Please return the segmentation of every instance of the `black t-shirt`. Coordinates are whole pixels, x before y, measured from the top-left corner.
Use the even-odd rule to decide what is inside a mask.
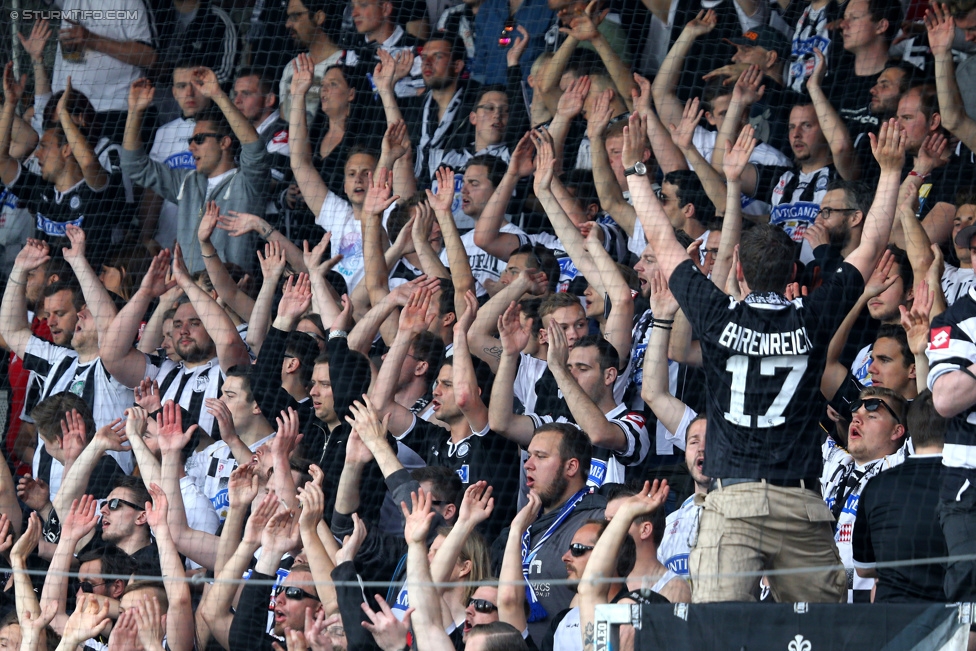
[[[64,193],[58,192],[53,184],[45,180],[26,164],[22,164],[17,177],[8,187],[18,197],[20,204],[35,214],[37,237],[56,243],[60,240],[67,246],[64,236],[66,226],[71,223],[84,229],[87,240],[86,252],[93,264],[100,263],[109,252],[114,226],[125,224],[125,193],[121,173],[112,173],[106,186],[99,190],[93,189],[83,179]]]
[[[942,456],[909,457],[903,463],[880,473],[868,481],[861,494],[852,536],[852,548],[855,567],[882,564],[875,569],[878,575],[875,602],[944,602],[946,598],[943,587],[945,568],[942,562],[888,567],[883,564],[899,561],[946,557],[948,553],[938,516],[938,509],[942,470]]]
[[[864,76],[855,75],[853,66],[846,66],[842,61],[836,74],[831,75],[832,83],[828,83],[825,88],[825,92],[829,100],[847,127],[852,138],[858,133],[868,130],[872,130],[877,124],[877,117],[871,115],[867,110],[871,101],[871,88],[876,84],[881,72]]]
[[[429,466],[440,466],[449,468],[459,476],[464,488],[483,480],[492,486],[495,505],[492,515],[483,527],[486,540],[492,540],[511,522],[517,511],[521,457],[518,445],[489,429],[477,433],[473,432],[465,439],[455,444],[451,442],[450,433],[442,427],[417,418],[413,427],[398,440],[424,459]]]
[[[846,263],[825,278],[823,285],[808,296],[791,301],[777,293],[752,293],[741,304],[722,292],[688,260],[679,265],[670,277],[670,288],[700,338],[706,383],[706,411],[709,421],[704,474],[714,478],[802,479],[820,475],[822,461],[819,419],[826,405],[819,389],[830,338],[864,288],[861,272]]]

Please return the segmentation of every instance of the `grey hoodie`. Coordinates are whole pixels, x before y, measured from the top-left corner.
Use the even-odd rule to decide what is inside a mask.
[[[222,215],[231,210],[263,216],[267,201],[270,178],[271,155],[267,151],[265,144],[260,138],[254,142],[240,147],[240,166],[230,171],[208,194],[208,178],[195,170],[171,169],[166,165],[150,159],[143,147],[135,151],[121,149],[122,170],[134,182],[155,192],[178,206],[177,221],[177,239],[182,249],[187,266],[191,273],[204,269],[197,233],[207,198],[216,201]],[[256,244],[252,233],[240,237],[230,237],[226,231],[218,229],[212,235],[212,242],[223,261],[238,264],[246,270],[254,267]]]

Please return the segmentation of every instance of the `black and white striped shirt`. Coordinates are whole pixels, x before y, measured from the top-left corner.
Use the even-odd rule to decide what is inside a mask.
[[[181,362],[174,362],[168,359],[146,355],[146,369],[145,378],[158,381],[162,403],[172,399],[188,411],[195,423],[209,435],[216,426],[213,416],[207,412],[205,402],[207,398],[218,399],[225,376],[216,357],[205,363],[191,368],[187,367]]]

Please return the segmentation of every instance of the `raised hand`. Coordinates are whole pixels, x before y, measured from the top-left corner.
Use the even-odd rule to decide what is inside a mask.
[[[521,25],[517,25],[516,30],[517,34],[514,35],[514,39],[510,47],[506,53],[506,62],[508,67],[513,67],[518,65],[527,48],[530,38],[528,31]]]
[[[466,307],[464,311],[455,324],[454,329],[455,337],[460,333],[467,333],[477,317],[478,307],[477,299],[473,291],[469,290],[464,295]]]
[[[595,39],[599,34],[598,27],[609,11],[608,8],[594,15],[594,11],[597,4],[597,0],[591,0],[583,13],[573,18],[570,22],[570,28],[561,27],[559,31],[568,35],[580,41],[589,41]]]
[[[723,171],[728,182],[736,182],[740,180],[743,171],[748,164],[758,142],[754,135],[754,128],[747,124],[742,129],[734,145],[726,140],[726,154],[723,160]]]
[[[273,516],[278,507],[279,501],[274,492],[275,491],[269,491],[258,504],[257,508],[253,509],[246,522],[242,542],[255,547],[260,545],[265,527]]]
[[[748,106],[754,104],[760,100],[764,95],[765,87],[762,83],[764,75],[761,69],[756,65],[750,65],[738,78],[733,89],[732,101]]]
[[[219,209],[215,201],[208,201],[206,204],[206,210],[200,222],[197,235],[198,239],[201,243],[210,243],[212,235],[217,226],[219,215]]]
[[[350,416],[346,416],[346,420],[355,430],[365,445],[371,449],[375,446],[385,444],[390,414],[385,415],[382,421],[367,395],[363,395],[363,402],[355,401],[350,405]]]
[[[17,35],[24,50],[29,54],[31,59],[36,62],[42,61],[45,47],[47,42],[51,35],[50,23],[46,20],[36,20],[29,36],[25,38],[19,31]]]
[[[530,132],[537,152],[536,163],[536,172],[534,180],[534,189],[537,196],[541,195],[550,191],[552,181],[554,176],[555,158],[553,140],[547,129],[543,128]]]
[[[42,509],[47,505],[51,498],[50,493],[50,489],[47,483],[40,479],[33,479],[29,474],[19,479],[16,491],[18,498],[33,510],[38,511]]]
[[[158,382],[147,378],[140,382],[139,386],[134,389],[134,396],[136,404],[148,413],[152,413],[160,409],[162,405]]]
[[[511,530],[523,533],[534,523],[541,511],[541,499],[534,489],[527,494],[527,503],[516,515],[511,524]]]
[[[121,452],[129,450],[128,439],[125,430],[125,422],[121,419],[116,419],[96,430],[92,443],[98,445],[101,449]]]
[[[929,342],[930,330],[930,315],[934,300],[934,294],[931,290],[926,280],[922,279],[916,285],[911,310],[903,305],[899,306],[901,324],[906,331],[910,350],[916,355],[924,355]]]
[[[408,544],[425,544],[426,540],[434,515],[431,509],[433,499],[422,487],[411,493],[411,508],[407,507],[406,503],[401,503],[401,510],[405,519],[404,536]]]
[[[60,98],[59,99],[56,108],[57,113],[62,120],[66,118],[70,120],[70,116],[67,109],[68,103],[71,99],[72,88],[71,83],[71,76],[67,76],[65,83],[65,87]]]
[[[625,167],[630,167],[642,159],[647,147],[646,127],[645,122],[639,112],[634,112],[629,116],[628,125],[624,127],[624,136],[622,162]]]
[[[411,145],[405,121],[401,119],[388,125],[382,143],[382,153],[385,154],[385,159],[390,164],[400,159],[410,151]]]
[[[170,268],[171,258],[169,250],[165,249],[154,256],[149,268],[141,282],[139,291],[148,297],[153,299],[161,297],[173,288],[178,286],[175,279],[168,276],[168,272]]]
[[[314,275],[319,278],[324,278],[327,273],[343,258],[342,254],[338,254],[333,257],[323,261],[325,252],[329,250],[329,245],[331,238],[331,233],[327,231],[318,244],[309,250],[308,240],[303,241],[303,260],[310,275]]]
[[[672,138],[676,146],[685,152],[693,146],[693,136],[705,112],[699,108],[700,104],[699,99],[695,97],[686,102],[683,112],[682,119],[678,125],[671,124]]]
[[[394,304],[403,307],[407,305],[415,292],[424,289],[429,290],[433,295],[438,290],[440,283],[440,279],[435,277],[430,277],[422,275],[406,283],[400,285],[390,291],[389,298]]]
[[[228,495],[231,508],[248,508],[257,496],[260,485],[260,479],[255,470],[255,465],[251,464],[239,466],[232,471],[228,484]]]
[[[311,305],[312,298],[311,283],[308,274],[302,273],[290,276],[284,283],[282,297],[278,305],[278,316],[294,319],[299,319],[305,314]]]
[[[224,94],[215,73],[209,68],[201,66],[193,69],[192,74],[192,82],[197,90],[205,97],[212,99],[219,97]]]
[[[72,648],[88,639],[97,637],[107,630],[112,621],[108,618],[109,606],[108,600],[99,600],[96,595],[83,593],[78,600],[75,610],[66,623],[62,640],[70,642]]]
[[[635,85],[631,91],[634,108],[646,117],[648,113],[653,110],[653,99],[651,89],[651,81],[637,73],[634,73],[634,77]]]
[[[442,166],[437,169],[435,176],[438,189],[436,195],[429,189],[425,190],[430,206],[437,212],[450,214],[454,198],[454,172],[450,167]]]
[[[913,167],[914,171],[923,176],[927,175],[936,169],[945,165],[948,161],[948,156],[946,156],[946,152],[948,141],[945,136],[938,132],[933,132],[924,139],[915,158]]]
[[[73,500],[67,515],[63,517],[61,525],[61,539],[68,541],[80,541],[94,529],[99,519],[98,504],[97,500],[91,495],[84,495],[79,499]]]
[[[581,112],[590,90],[591,83],[588,75],[584,75],[574,80],[559,99],[557,107],[557,114],[565,118],[573,118]]]
[[[370,185],[365,198],[362,209],[364,215],[368,215],[377,216],[382,215],[387,208],[400,198],[399,195],[392,195],[392,191],[391,180],[392,174],[388,168],[381,167],[376,170],[376,174],[370,175]]]
[[[40,538],[42,528],[40,518],[36,512],[32,512],[29,517],[27,527],[21,536],[13,544],[10,550],[10,558],[13,565],[25,565],[27,558],[37,546]]]
[[[415,216],[408,222],[411,232],[411,236],[415,241],[432,243],[438,240],[434,238],[442,238],[440,228],[435,219],[433,210],[429,203],[425,201],[420,203],[416,207]],[[437,228],[436,235],[434,228],[437,224]]]
[[[140,113],[145,112],[152,103],[155,92],[155,88],[152,82],[146,78],[141,78],[134,80],[130,86],[128,98],[128,108],[130,112],[135,112]]]
[[[130,608],[119,613],[119,616],[109,638],[108,651],[129,651],[139,646],[139,627],[136,615],[135,608]]]
[[[233,237],[237,237],[242,236],[249,232],[261,232],[261,222],[264,222],[259,216],[252,214],[229,210],[227,215],[219,215],[217,225],[221,230],[225,230]]]
[[[863,292],[864,296],[871,298],[875,297],[881,294],[898,280],[899,276],[895,268],[895,259],[893,253],[889,250],[885,250],[866,283]]]
[[[292,454],[305,435],[299,433],[299,420],[297,412],[290,406],[285,410],[281,410],[280,415],[276,417],[277,429],[276,435],[271,442],[271,448],[273,455],[286,459],[290,458]]]
[[[173,277],[178,284],[183,287],[194,281],[187,268],[180,244],[178,242],[174,248],[171,267]]]
[[[379,612],[373,611],[369,606],[368,602],[364,600],[361,606],[368,620],[362,622],[362,626],[371,633],[376,644],[382,649],[401,649],[406,648],[407,637],[411,626],[411,618],[414,608],[408,608],[403,617],[402,621],[395,616],[390,607],[380,594],[376,594],[375,598],[379,608]]]
[[[940,56],[951,52],[951,47],[955,37],[955,22],[947,5],[934,2],[926,9],[924,21],[927,32],[929,46],[934,56]]]
[[[218,424],[221,438],[224,442],[229,443],[239,439],[230,410],[224,402],[220,399],[207,398],[204,403],[208,414],[213,415]]]
[[[547,328],[548,347],[547,360],[547,364],[550,369],[566,369],[568,365],[569,346],[565,333],[559,324],[552,320]]]
[[[83,418],[77,410],[73,409],[66,413],[60,424],[62,433],[62,447],[66,461],[75,461],[88,444],[86,426]]]
[[[381,47],[375,52],[379,61],[374,68],[373,73],[373,81],[380,91],[392,91],[396,81],[395,77],[396,73],[396,63],[392,55]]]
[[[325,501],[323,492],[320,486],[312,482],[307,482],[304,487],[298,487],[299,503],[301,507],[299,518],[299,528],[307,533],[311,532],[314,536],[318,522],[322,520]]]
[[[137,625],[138,637],[144,649],[148,650],[161,648],[165,631],[163,623],[163,613],[156,594],[148,593],[132,608]]]
[[[871,142],[872,152],[883,172],[901,171],[904,165],[905,153],[905,142],[906,136],[899,126],[895,117],[881,124],[879,133],[877,137],[872,133],[868,133]]]
[[[330,332],[336,330],[348,332],[352,329],[354,321],[352,315],[352,303],[348,294],[343,294],[340,298],[340,304],[341,310],[335,317],[329,327]]]
[[[677,301],[669,289],[667,280],[662,271],[658,268],[651,279],[651,289],[650,304],[654,318],[673,319],[679,309]]]
[[[517,144],[511,155],[508,168],[508,172],[512,174],[519,179],[525,178],[533,174],[535,167],[533,159],[534,147],[531,137],[531,132],[526,132]]]
[[[807,80],[807,87],[819,88],[821,85],[826,73],[826,61],[822,51],[818,48],[814,48],[815,64],[813,72]]]
[[[353,533],[344,537],[341,548],[336,554],[336,565],[353,560],[356,556],[367,534],[367,529],[365,524],[357,513],[352,513],[353,525]]]
[[[28,239],[25,245],[17,255],[14,262],[14,269],[24,272],[29,272],[38,268],[47,263],[50,259],[48,243],[33,239]]]
[[[146,503],[146,511],[147,521],[154,535],[158,538],[163,530],[168,531],[167,515],[169,506],[167,497],[164,490],[154,483],[149,486],[149,492],[153,500]]]
[[[9,61],[4,68],[3,83],[4,99],[6,103],[18,104],[23,96],[26,85],[26,74],[21,75],[19,80],[15,79],[13,71],[13,62]]]
[[[497,324],[500,341],[505,352],[513,355],[520,353],[528,343],[530,336],[528,329],[522,325],[519,317],[521,310],[520,306],[513,301],[499,318]]]
[[[163,406],[161,416],[158,423],[157,431],[160,450],[164,456],[169,453],[177,454],[189,443],[198,427],[196,424],[192,425],[185,431],[183,430],[182,417],[182,411],[179,405],[172,400],[168,400]]]
[[[681,31],[696,39],[711,32],[716,26],[718,21],[717,16],[713,10],[700,11],[695,18],[688,22]]]
[[[130,407],[124,411],[125,419],[125,435],[130,442],[137,439],[141,439],[146,434],[149,417],[147,410],[141,407]]]
[[[606,129],[613,117],[613,111],[611,105],[612,100],[614,96],[614,90],[609,88],[597,95],[587,115],[587,134],[590,139],[594,140],[602,137]],[[638,91],[635,86],[634,92]]]
[[[625,499],[618,510],[618,518],[621,514],[626,518],[632,520],[638,517],[652,513],[663,505],[669,492],[668,480],[654,480],[653,484],[649,482],[645,482],[642,490],[637,494]]]
[[[465,491],[459,511],[458,522],[467,522],[476,526],[489,519],[494,507],[494,499],[492,495],[492,487],[485,481],[480,481],[469,486]]]
[[[400,331],[416,335],[427,330],[436,317],[436,313],[431,312],[430,307],[432,292],[426,288],[415,290],[406,306],[401,310],[399,321]]]
[[[261,543],[266,553],[277,554],[278,560],[287,552],[297,549],[300,545],[300,535],[297,516],[294,509],[285,509],[272,516],[265,526],[261,536]]]

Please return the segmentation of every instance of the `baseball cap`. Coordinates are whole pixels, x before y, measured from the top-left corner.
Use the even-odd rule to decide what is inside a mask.
[[[973,237],[976,236],[976,224],[971,224],[961,230],[956,236],[954,241],[957,246],[964,249],[968,249],[970,247],[970,243]]]
[[[739,45],[756,47],[760,47],[766,50],[776,51],[781,57],[788,56],[790,52],[790,42],[787,37],[773,27],[766,25],[761,25],[742,34],[744,35],[725,40],[735,45]]]

